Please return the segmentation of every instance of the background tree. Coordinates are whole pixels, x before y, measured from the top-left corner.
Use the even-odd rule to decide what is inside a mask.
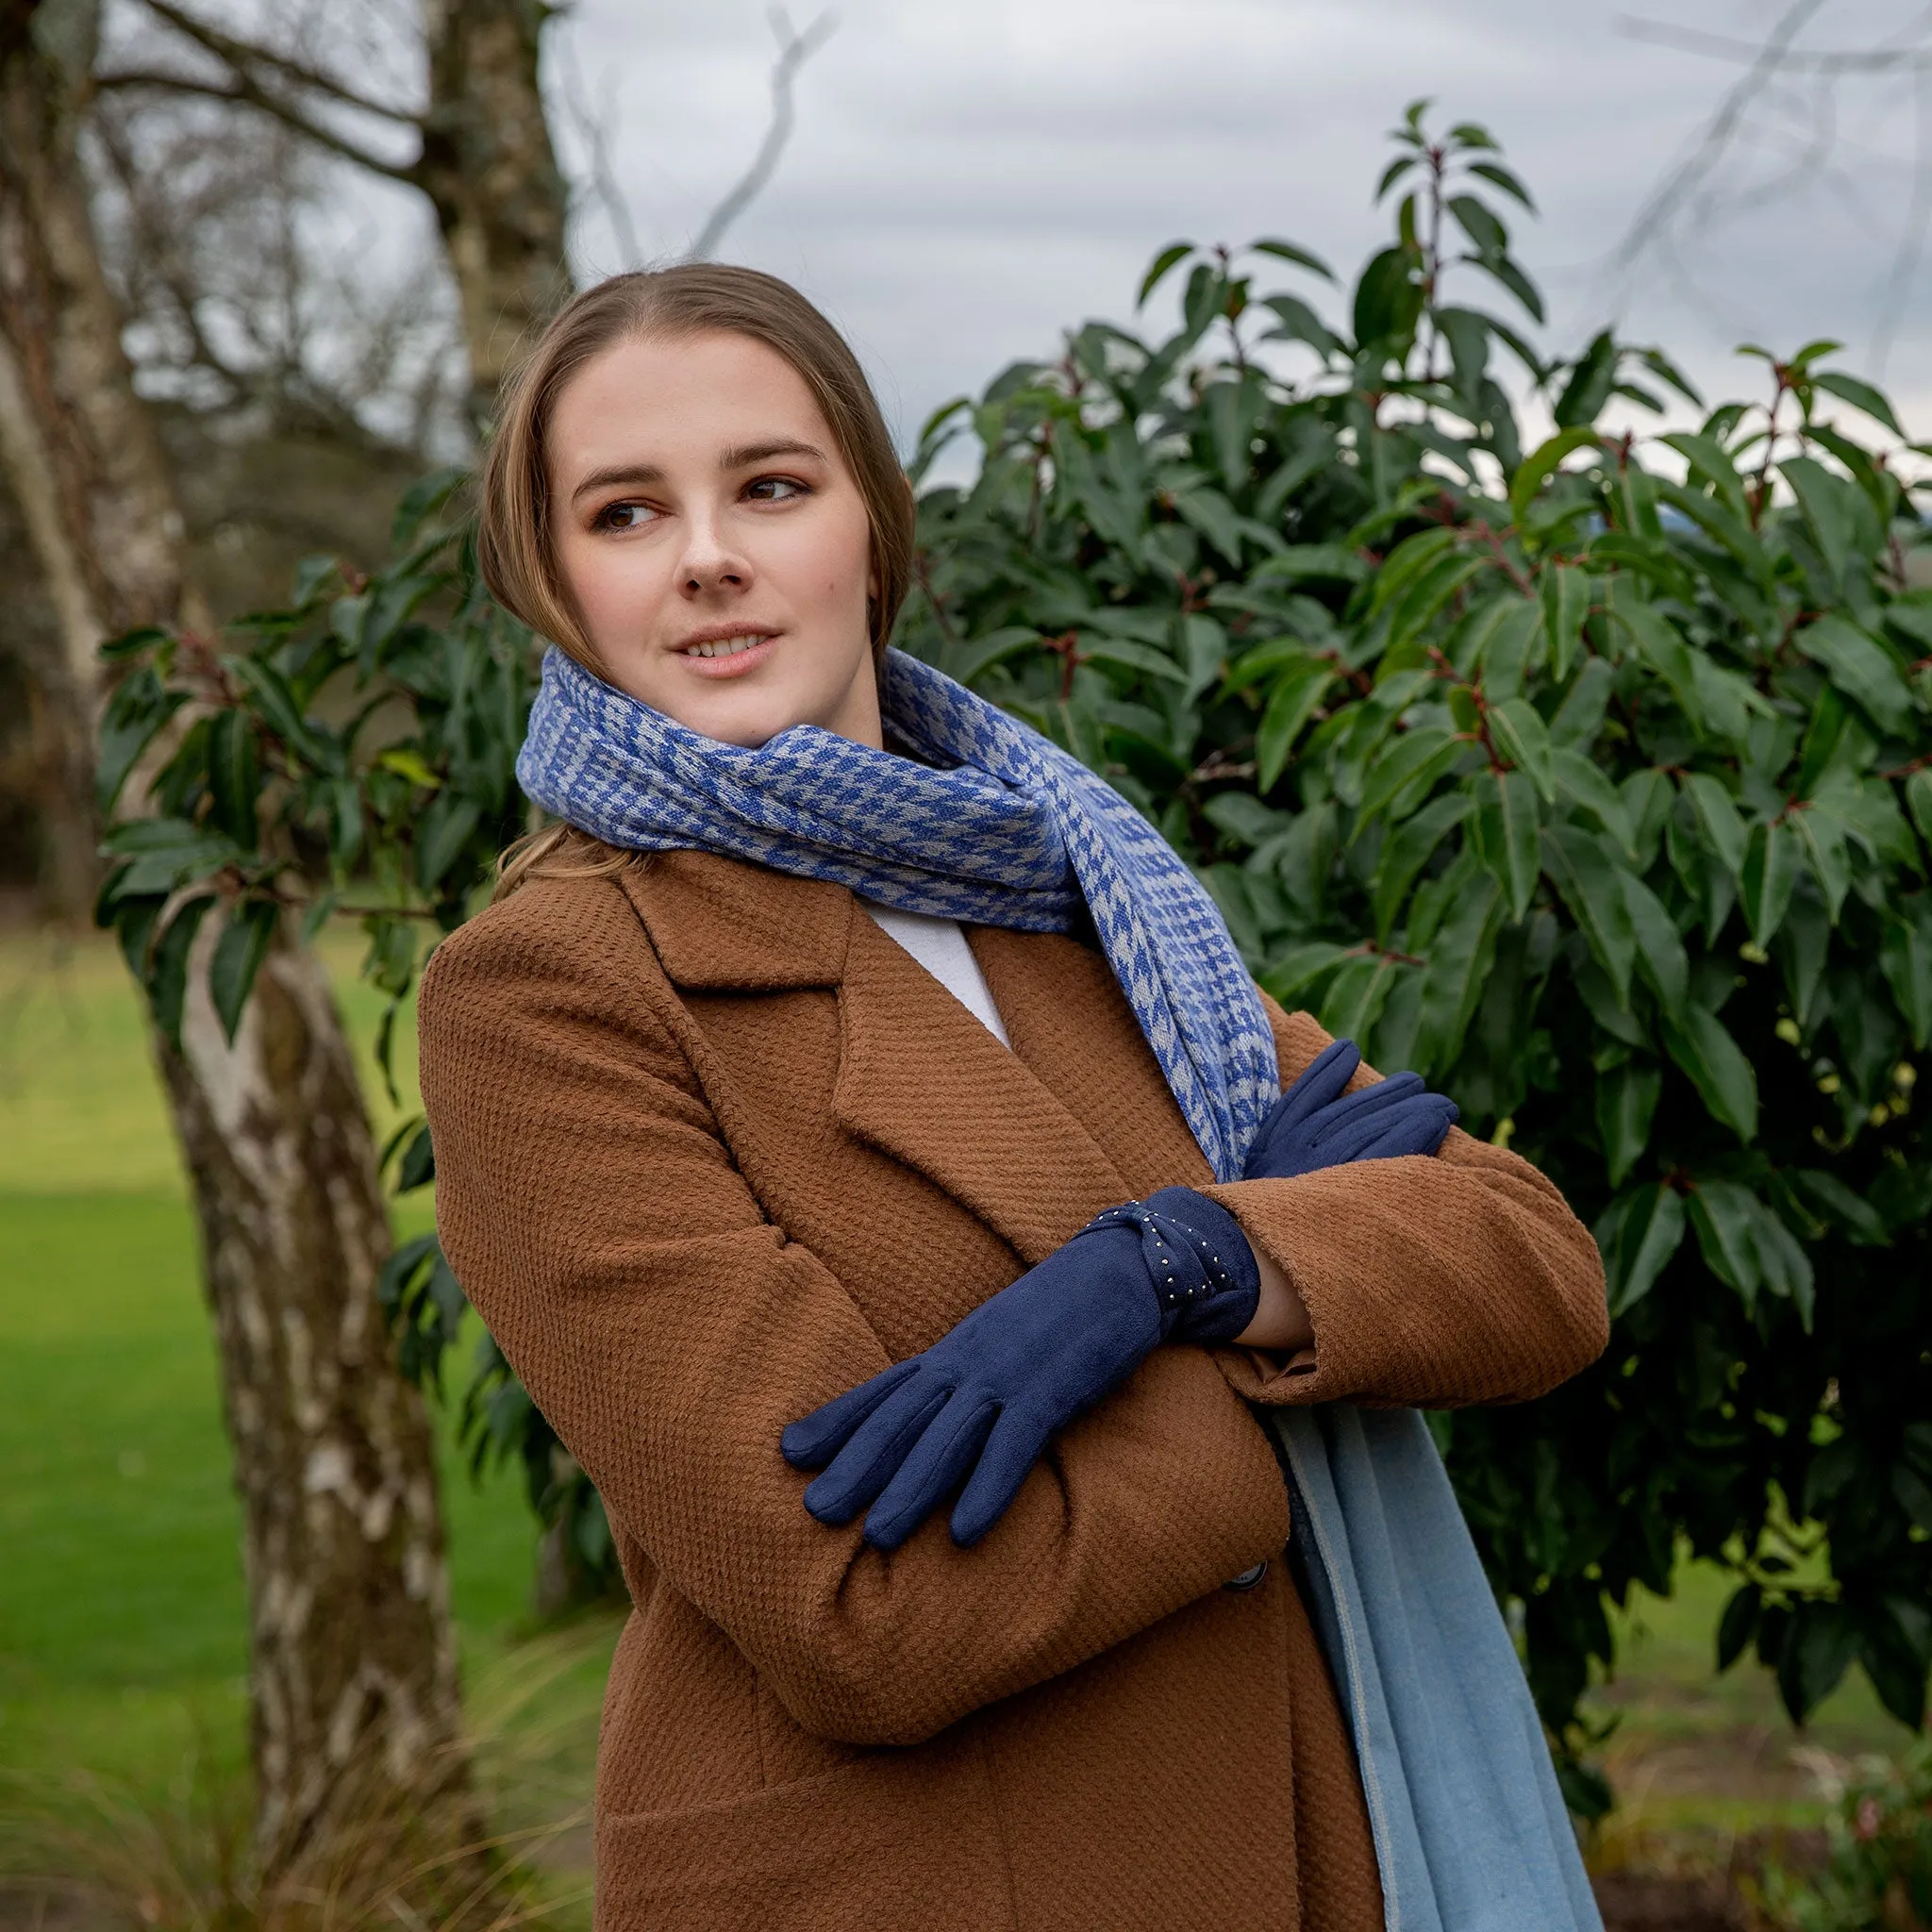
[[[1530,198],[1480,127],[1432,135],[1415,108],[1382,181],[1396,225],[1333,317],[1261,271],[1328,278],[1306,249],[1272,237],[1239,254],[1175,243],[1156,258],[1141,295],[1185,266],[1182,326],[1158,341],[1091,323],[1052,365],[1018,364],[928,425],[912,470],[923,480],[950,436],[970,430],[985,456],[971,486],[921,484],[920,585],[899,640],[1049,731],[1138,803],[1202,873],[1270,990],[1453,1091],[1472,1130],[1518,1146],[1561,1183],[1604,1246],[1616,1322],[1605,1361],[1542,1403],[1437,1419],[1459,1492],[1499,1594],[1523,1607],[1526,1666],[1579,1810],[1605,1806],[1577,1703],[1634,1584],[1667,1593],[1684,1547],[1736,1573],[1719,1662],[1755,1644],[1800,1717],[1857,1661],[1902,1722],[1922,1721],[1932,1624],[1932,1392],[1925,1224],[1932,1186],[1914,1058],[1932,1040],[1932,600],[1906,570],[1924,535],[1909,445],[1881,393],[1831,365],[1828,342],[1765,362],[1762,398],[1704,409],[1663,353],[1602,336],[1557,362],[1533,346],[1541,298],[1511,255],[1506,217]],[[180,751],[156,790],[160,816],[129,822],[105,907],[166,1005],[170,893],[220,896],[238,924],[358,907],[373,978],[404,1000],[429,931],[467,915],[519,810],[511,767],[534,678],[534,643],[480,591],[454,475],[427,483],[398,524],[396,558],[366,582],[318,558],[290,608],[210,652],[181,638],[133,642],[153,691],[209,706],[253,759],[239,794],[212,735]],[[594,1497],[551,1481],[549,1431],[486,1339],[464,1402],[476,1450],[524,1456],[539,1504],[597,1544]],[[409,1369],[435,1377],[464,1313],[461,1292],[429,1237],[398,1254],[386,1280]],[[1557,431],[1527,453],[1497,357],[1518,364]],[[402,1186],[431,1177],[431,1147],[418,1124],[394,1142]],[[1502,292],[1523,326],[1470,304],[1460,283]],[[1673,394],[1690,428],[1639,435]],[[243,1010],[249,959],[238,950],[224,999]]]
[[[251,1707],[258,1847],[266,1883],[302,1884],[323,1873],[339,1881],[346,1839],[384,1815],[416,1822],[415,1842],[385,1846],[398,1875],[427,1858],[466,1868],[478,1829],[467,1788],[432,1441],[421,1395],[396,1374],[375,1292],[391,1237],[357,1075],[322,968],[269,919],[206,920],[208,899],[170,902],[165,1000],[155,1044],[194,1195],[242,1501],[251,1611]],[[64,691],[80,742],[75,784],[96,785],[87,750],[103,638],[110,633],[201,635],[199,606],[183,566],[183,526],[151,422],[133,389],[75,161],[75,117],[91,63],[92,9],[74,0],[10,0],[0,11],[0,446],[58,616]],[[111,800],[140,747],[173,722],[179,704],[139,675],[119,685],[106,709],[97,795]],[[245,955],[258,989],[244,1024],[223,1025],[224,991]],[[248,755],[233,729],[208,716],[186,724],[185,742],[233,741],[240,781]]]

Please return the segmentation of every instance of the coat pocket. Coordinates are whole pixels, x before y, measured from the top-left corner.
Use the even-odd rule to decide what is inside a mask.
[[[690,1810],[600,1814],[596,1833],[596,1932],[995,1932],[1015,1923],[990,1779],[977,1739],[951,1738],[906,1751],[880,1750],[827,1774]]]

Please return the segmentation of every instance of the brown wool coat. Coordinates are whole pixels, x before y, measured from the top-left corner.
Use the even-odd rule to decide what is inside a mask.
[[[438,1221],[451,1263],[532,1393],[606,1498],[634,1602],[607,1691],[596,1794],[599,1932],[1124,1928],[1362,1932],[1382,1921],[1361,1791],[1333,1693],[1283,1554],[1290,1511],[1270,1441],[1247,1405],[1342,1399],[1439,1406],[1530,1398],[1591,1361],[1607,1338],[1596,1248],[1553,1188],[1519,1158],[1454,1132],[1441,1154],[1210,1189],[1299,1286],[1316,1328],[1311,1357],[1169,1346],[1061,1435],[982,1544],[958,1550],[938,1516],[890,1557],[809,1518],[777,1444],[783,1424],[927,1344],[1111,1204],[1210,1175],[1102,958],[1069,937],[969,932],[1012,1042],[1010,1053],[840,889],[701,854],[670,854],[624,877],[532,882],[444,941],[424,979],[423,1084],[438,1152]],[[1287,1081],[1326,1042],[1312,1020],[1271,1008]],[[1266,1561],[1258,1586],[1224,1587]]]

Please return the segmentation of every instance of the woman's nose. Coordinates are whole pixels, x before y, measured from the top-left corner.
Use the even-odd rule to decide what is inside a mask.
[[[689,521],[687,544],[682,561],[681,587],[687,596],[700,596],[710,591],[742,590],[750,584],[752,574],[748,560],[737,547],[729,542],[716,517],[696,514]]]

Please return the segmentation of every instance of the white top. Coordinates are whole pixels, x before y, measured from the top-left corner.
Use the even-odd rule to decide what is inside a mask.
[[[1006,1046],[1011,1045],[984,975],[958,922],[890,908],[860,896],[859,902],[878,925],[935,978]]]

